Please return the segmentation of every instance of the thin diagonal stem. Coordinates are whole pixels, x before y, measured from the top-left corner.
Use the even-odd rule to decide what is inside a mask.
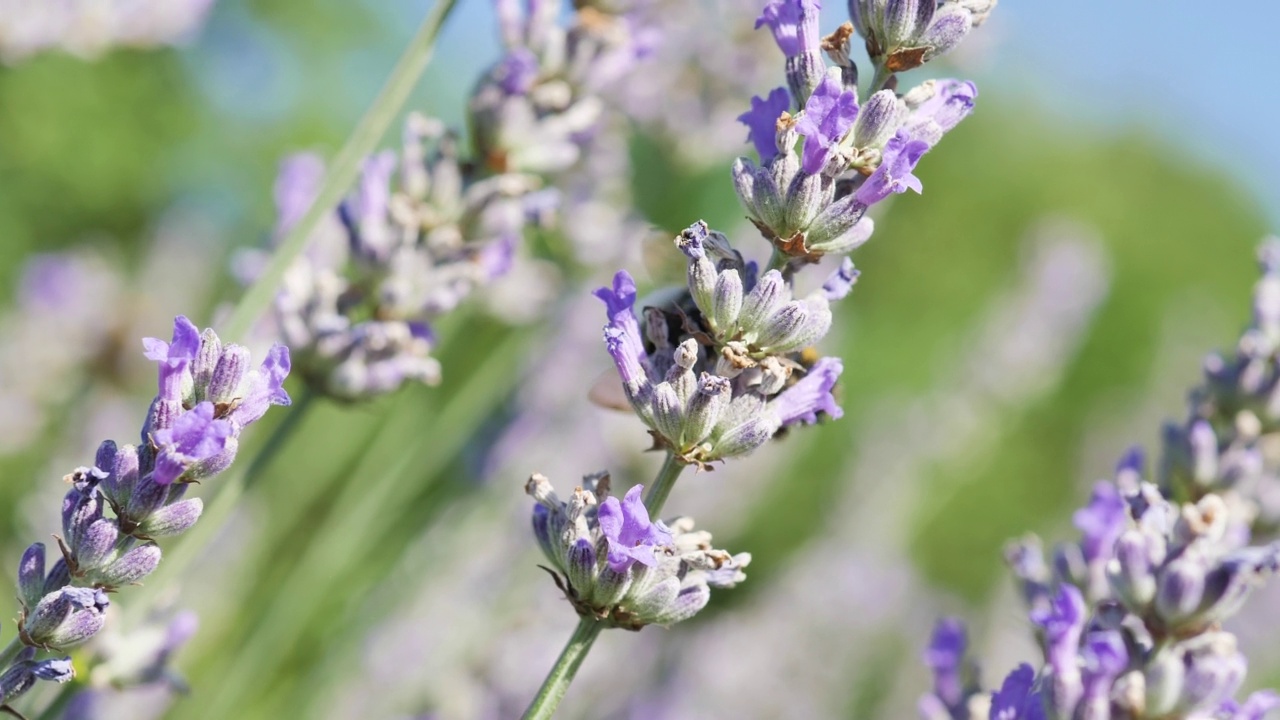
[[[356,179],[362,159],[372,153],[399,112],[428,63],[441,27],[456,4],[458,0],[438,0],[403,54],[378,95],[332,162],[319,191],[305,214],[287,233],[273,253],[270,262],[263,272],[245,292],[224,323],[222,337],[229,340],[242,339],[251,326],[269,305],[287,268],[302,251],[308,239],[322,218],[335,207]]]
[[[583,617],[543,683],[538,693],[523,716],[524,720],[541,720],[553,716],[598,635],[606,627],[599,621],[590,617]],[[649,485],[644,504],[652,516],[658,516],[685,465],[675,454],[669,452],[653,483]]]

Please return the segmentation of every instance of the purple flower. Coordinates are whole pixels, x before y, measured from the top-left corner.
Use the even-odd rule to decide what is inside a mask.
[[[1039,691],[1033,689],[1036,672],[1026,663],[1020,665],[1006,677],[1000,690],[992,695],[989,720],[1045,720],[1045,713]]]
[[[916,107],[905,123],[905,128],[912,139],[927,143],[931,147],[936,145],[944,134],[952,129],[972,112],[978,92],[975,84],[969,81],[949,79],[937,81],[936,92],[933,96]]]
[[[235,408],[228,413],[227,417],[236,423],[238,428],[243,428],[262,417],[270,405],[287,406],[291,404],[291,398],[283,388],[283,384],[291,369],[291,361],[288,347],[276,343],[268,352],[260,367],[250,374],[243,395]]]
[[[1271,690],[1266,690],[1253,693],[1242,706],[1231,699],[1226,701],[1219,710],[1218,716],[1228,720],[1262,720],[1272,710],[1280,708],[1280,695]]]
[[[962,622],[953,618],[944,618],[937,623],[929,646],[924,655],[924,661],[934,674],[934,694],[949,708],[957,707],[963,698],[963,691],[961,674],[967,643],[966,631]]]
[[[193,464],[213,457],[225,450],[233,432],[232,424],[225,419],[214,419],[215,409],[211,402],[202,402],[194,408],[178,417],[172,427],[157,430],[152,438],[160,449],[156,459],[152,480],[159,484],[169,484],[179,477]]]
[[[859,278],[860,273],[855,267],[851,259],[847,257],[842,260],[838,269],[831,274],[822,286],[822,292],[829,302],[842,299],[849,294]]]
[[[736,118],[748,128],[748,140],[754,144],[761,162],[767,162],[777,155],[777,122],[782,113],[790,109],[790,96],[785,88],[779,87],[771,91],[765,100],[755,96],[751,100],[751,109]]]
[[[634,396],[648,381],[646,367],[647,361],[639,326],[633,311],[636,294],[635,282],[626,270],[621,270],[615,276],[611,287],[601,287],[593,293],[605,303],[609,321],[604,330],[604,337],[608,351],[630,396]]]
[[[1127,526],[1127,504],[1113,483],[1100,481],[1095,487],[1089,504],[1074,513],[1073,522],[1083,535],[1081,546],[1085,560],[1089,563],[1104,562],[1110,559],[1116,542]]]
[[[826,75],[806,102],[804,113],[796,124],[796,131],[806,138],[802,155],[802,166],[805,173],[812,175],[820,173],[832,154],[834,148],[853,125],[859,110],[855,93],[844,89],[840,81],[831,75]]]
[[[309,208],[319,190],[325,172],[323,160],[317,155],[312,153],[299,153],[285,158],[280,164],[277,178],[274,185],[274,197],[277,210],[276,235],[282,235],[301,219]]]
[[[843,369],[841,360],[833,357],[825,357],[818,360],[809,370],[806,376],[779,394],[769,405],[781,420],[781,426],[787,426],[799,422],[811,425],[817,421],[817,413],[822,412],[834,419],[840,418],[843,413],[831,392]]]
[[[1128,666],[1129,657],[1123,638],[1117,630],[1099,630],[1088,633],[1080,653],[1083,669],[1083,680],[1085,701],[1106,702],[1113,682]]]
[[[1063,583],[1047,607],[1034,609],[1030,614],[1030,619],[1044,629],[1046,648],[1045,653],[1047,662],[1052,669],[1054,686],[1053,699],[1056,706],[1067,712],[1079,701],[1081,689],[1077,659],[1080,640],[1086,620],[1086,603],[1080,590],[1073,585]]]
[[[768,24],[780,49],[789,58],[817,48],[819,12],[821,7],[819,0],[771,0],[766,6],[754,25],[756,29]]]
[[[883,200],[891,194],[904,192],[909,188],[918,193],[922,192],[921,181],[912,173],[922,155],[929,150],[929,145],[922,141],[912,139],[905,130],[900,130],[886,145],[883,151],[881,164],[856,191],[855,198],[858,202],[866,206],[870,206]]]
[[[631,488],[620,503],[615,497],[608,497],[600,506],[598,512],[599,525],[608,543],[607,561],[611,569],[620,573],[626,572],[635,561],[650,567],[654,567],[657,561],[654,555],[654,548],[672,543],[672,536],[665,528],[651,523],[646,509],[641,499],[642,485],[636,485]]]
[[[539,70],[537,57],[528,48],[516,48],[503,58],[496,68],[495,75],[499,84],[508,95],[526,95],[532,87],[537,77]]]
[[[156,338],[143,338],[144,356],[159,363],[159,397],[163,400],[181,402],[184,395],[183,382],[190,364],[195,358],[200,346],[200,331],[186,316],[179,316],[175,318],[172,341],[167,343]]]

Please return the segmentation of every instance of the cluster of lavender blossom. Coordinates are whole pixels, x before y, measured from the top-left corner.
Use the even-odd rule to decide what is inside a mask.
[[[503,0],[497,7],[506,53],[480,80],[467,105],[472,148],[465,153],[457,134],[435,119],[412,113],[405,124],[401,152],[384,151],[365,159],[355,193],[344,201],[311,238],[308,251],[291,266],[274,305],[278,335],[292,348],[299,373],[316,392],[349,401],[391,392],[407,382],[438,383],[442,369],[431,354],[435,341],[431,323],[459,306],[480,287],[490,286],[522,263],[521,240],[527,226],[548,221],[559,199],[555,190],[544,188],[545,179],[561,177],[579,163],[605,111],[598,92],[625,75],[646,52],[645,35],[627,13],[579,2],[569,27],[560,27],[560,2]],[[319,158],[305,154],[285,159],[277,182],[278,238],[302,217],[317,193],[325,170]],[[246,278],[253,278],[258,261],[244,264]]]
[[[1280,569],[1280,540],[1275,540],[1280,493],[1280,468],[1265,446],[1280,417],[1276,400],[1280,377],[1280,242],[1273,239],[1260,249],[1261,278],[1254,290],[1253,317],[1230,357],[1212,353],[1204,364],[1204,381],[1191,392],[1187,420],[1166,425],[1154,481],[1144,480],[1144,456],[1135,448],[1120,461],[1114,481],[1098,482],[1087,505],[1073,516],[1082,540],[1058,545],[1049,563],[1034,536],[1012,544],[1008,555],[1045,657],[1041,668],[1020,664],[991,696],[980,691],[974,665],[967,657],[964,627],[954,620],[940,622],[925,660],[935,673],[934,691],[921,700],[921,717],[930,720],[990,717],[994,720],[1184,718],[1190,720],[1259,720],[1280,706],[1280,693],[1259,690],[1240,702],[1235,697],[1246,677],[1247,661],[1234,634],[1222,625],[1240,610],[1252,591]]]
[[[742,207],[773,249],[765,268],[736,250],[726,236],[697,221],[673,241],[687,262],[687,286],[638,301],[636,283],[625,269],[596,294],[606,306],[605,344],[619,375],[626,402],[648,428],[655,448],[667,453],[667,463],[641,503],[641,485],[632,486],[622,501],[610,496],[608,482],[589,475],[567,501],[557,498],[546,479],[535,474],[526,488],[535,499],[534,533],[554,568],[557,584],[588,627],[621,627],[634,630],[648,624],[669,624],[690,617],[706,605],[712,588],[733,587],[751,557],[712,548],[709,533],[693,532],[691,519],[653,520],[683,466],[711,469],[714,463],[753,452],[784,428],[842,416],[832,391],[844,367],[838,358],[820,357],[814,349],[832,326],[831,303],[849,295],[859,273],[845,256],[818,291],[797,297],[794,278],[807,265],[849,253],[870,238],[873,226],[867,211],[891,195],[922,187],[913,171],[923,155],[971,111],[977,90],[970,82],[929,80],[899,95],[895,72],[915,68],[951,49],[992,10],[993,2],[858,0],[849,4],[853,20],[826,37],[820,36],[818,0],[770,0],[755,26],[768,28],[785,57],[787,88],[778,87],[740,116],[760,160],[739,158],[731,172]],[[876,75],[861,103],[857,68],[850,56],[854,30],[863,38]]]
[[[25,0],[0,0],[0,60],[12,64],[41,52],[57,49],[85,58],[95,57],[114,47],[130,47],[147,48],[181,43],[201,28],[215,0],[112,0],[41,2],[29,2]]]
[[[287,348],[276,344],[258,368],[252,368],[249,350],[237,344],[223,344],[212,328],[202,332],[184,316],[176,318],[171,342],[150,338],[143,340],[146,357],[159,365],[159,391],[149,407],[138,445],[102,442],[92,466],[79,467],[64,478],[71,486],[61,503],[62,535],[56,538],[61,558],[47,568],[45,544],[35,542],[22,554],[17,573],[20,608],[16,639],[0,654],[0,708],[27,691],[39,679],[65,682],[75,676],[70,657],[37,658],[40,652],[62,652],[86,642],[104,627],[109,595],[152,574],[162,558],[156,539],[182,534],[196,523],[204,509],[200,498],[185,498],[191,483],[211,478],[227,469],[236,457],[242,430],[262,417],[271,405],[289,405],[290,399],[282,386],[291,366]]]

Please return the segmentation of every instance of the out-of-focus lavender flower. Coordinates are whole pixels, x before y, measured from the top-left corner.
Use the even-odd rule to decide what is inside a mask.
[[[752,559],[748,553],[733,555],[711,547],[709,533],[694,530],[693,520],[684,517],[651,524],[639,498],[640,486],[633,487],[621,503],[609,496],[609,477],[605,474],[586,477],[567,502],[559,499],[547,478],[536,474],[529,479],[526,491],[538,501],[533,514],[534,534],[556,573],[556,582],[579,614],[615,627],[637,630],[648,624],[670,625],[693,616],[708,603],[712,588],[730,588],[746,579],[742,570]]]
[[[234,459],[241,430],[261,417],[268,405],[290,403],[282,384],[289,371],[289,352],[282,346],[274,347],[260,367],[252,369],[248,350],[236,344],[223,344],[212,329],[201,331],[184,316],[176,318],[171,342],[148,338],[143,343],[147,357],[158,364],[158,392],[145,418],[140,446],[102,442],[92,465],[78,468],[64,478],[71,485],[62,502],[62,534],[56,537],[62,558],[46,570],[45,546],[36,542],[21,556],[17,578],[21,607],[18,637],[28,649],[56,650],[75,647],[103,629],[109,593],[142,580],[157,568],[162,554],[154,539],[184,532],[200,518],[202,501],[183,498],[191,481],[208,478],[226,469]],[[15,673],[21,689],[6,692],[6,700],[30,687],[21,657],[4,672]],[[42,665],[31,669],[31,678],[65,681],[57,667]]]
[[[37,53],[57,49],[87,59],[95,58],[115,47],[147,48],[180,44],[188,40],[204,23],[215,0],[96,0],[92,2],[26,2],[22,0],[0,0],[0,59],[11,65]]]
[[[966,717],[970,697],[977,691],[976,670],[966,656],[967,648],[967,633],[963,623],[956,619],[948,618],[939,621],[935,627],[930,643],[924,655],[924,661],[933,674],[934,684],[932,692],[922,697],[918,703],[919,715],[927,720],[947,720]]]
[[[695,223],[674,241],[688,259],[688,297],[664,306],[643,308],[644,330],[635,314],[636,287],[628,272],[618,272],[611,287],[601,288],[595,294],[605,303],[609,322],[603,333],[631,407],[650,429],[657,446],[670,450],[687,463],[702,464],[751,452],[788,424],[816,422],[820,413],[839,418],[841,410],[830,393],[843,367],[838,360],[829,358],[803,364],[799,353],[822,338],[832,324],[827,295],[821,291],[793,301],[789,284],[776,269],[757,278],[754,264],[745,264],[723,235],[709,231],[705,223]],[[852,278],[852,266],[839,271]],[[647,352],[646,341],[655,349]]]

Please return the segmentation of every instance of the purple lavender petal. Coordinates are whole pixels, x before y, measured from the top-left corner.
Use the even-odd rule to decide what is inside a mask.
[[[495,71],[495,75],[500,86],[508,95],[526,95],[533,86],[539,70],[537,57],[527,48],[516,48],[503,58],[499,63]]]
[[[1035,671],[1026,663],[1020,665],[1006,677],[1000,690],[993,694],[989,714],[989,720],[1044,720],[1045,716],[1039,692],[1034,690]]]
[[[1072,585],[1064,583],[1046,608],[1037,608],[1030,613],[1030,619],[1045,630],[1046,658],[1056,677],[1069,679],[1078,675],[1077,655],[1080,639],[1087,617],[1085,600],[1079,589]],[[1065,704],[1071,705],[1066,698],[1058,698]]]
[[[810,424],[817,423],[817,412],[822,412],[834,419],[840,418],[843,413],[831,392],[843,369],[841,360],[833,357],[825,357],[818,360],[809,370],[806,376],[782,392],[769,404],[769,408],[776,413],[784,427],[799,422]]]
[[[626,572],[635,561],[650,567],[657,563],[653,550],[672,541],[670,533],[661,527],[650,522],[648,512],[640,498],[644,486],[636,485],[631,488],[620,503],[615,496],[607,498],[598,510],[599,525],[608,543],[607,561],[611,569],[619,573]]]
[[[785,88],[779,87],[771,91],[765,100],[755,96],[751,100],[751,109],[736,118],[748,128],[748,140],[754,144],[762,164],[767,162],[777,155],[777,122],[782,113],[790,108],[790,96]]]
[[[175,318],[172,341],[168,343],[156,338],[143,338],[144,356],[159,364],[159,396],[161,400],[181,401],[183,393],[182,380],[185,372],[195,358],[200,346],[200,331],[186,316],[179,316]]]
[[[938,621],[933,633],[930,644],[924,655],[924,663],[934,674],[934,694],[950,708],[957,707],[963,698],[961,672],[967,645],[966,629],[962,622],[953,618],[945,618]]]
[[[922,141],[912,139],[905,130],[900,130],[886,145],[883,152],[881,166],[856,190],[855,199],[864,206],[870,206],[883,200],[891,194],[905,192],[908,188],[918,193],[922,192],[922,186],[919,179],[912,174],[919,160],[929,148],[928,144]]]
[[[1116,542],[1128,525],[1127,504],[1115,486],[1109,482],[1099,482],[1095,487],[1088,505],[1074,513],[1073,522],[1083,535],[1081,546],[1086,562],[1106,561],[1110,558]]]
[[[766,25],[770,28],[779,47],[788,58],[796,56],[807,50],[813,49],[804,46],[816,41],[818,34],[817,27],[821,5],[819,0],[771,0],[766,6],[754,25],[756,29]]]
[[[796,131],[806,138],[802,155],[802,169],[811,176],[820,173],[830,157],[835,147],[854,124],[859,110],[855,93],[843,88],[841,82],[828,74],[817,87],[807,101],[804,112],[796,125]]]
[[[612,288],[604,287],[597,289],[594,294],[605,303],[609,322],[604,331],[606,346],[629,393],[633,394],[649,381],[646,369],[647,359],[638,322],[633,312],[636,295],[635,283],[627,271],[621,270],[615,275]]]
[[[194,408],[178,417],[172,427],[156,430],[153,439],[160,448],[151,480],[159,484],[169,484],[181,475],[192,464],[212,457],[222,452],[233,433],[232,424],[223,419],[215,419],[215,408],[211,402],[202,402]]]
[[[905,123],[905,128],[912,139],[927,143],[930,147],[934,146],[946,132],[950,131],[972,112],[978,92],[975,84],[969,81],[948,79],[937,81],[936,93],[933,97],[917,106]]]
[[[282,386],[291,369],[290,355],[287,347],[280,344],[274,344],[258,369],[251,373],[244,396],[239,403],[227,416],[241,428],[245,427],[263,416],[270,405],[287,406],[291,404],[291,398]]]

